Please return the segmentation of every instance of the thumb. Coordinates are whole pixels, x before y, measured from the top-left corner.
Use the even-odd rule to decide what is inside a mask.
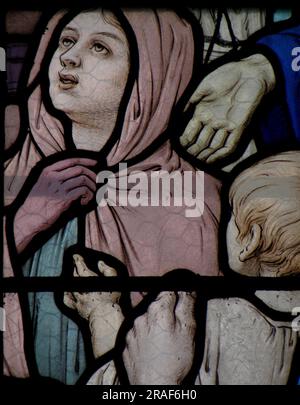
[[[211,90],[209,85],[206,81],[202,81],[197,88],[190,98],[186,105],[184,109],[184,113],[192,104],[195,104],[201,101],[202,98],[209,95]]]

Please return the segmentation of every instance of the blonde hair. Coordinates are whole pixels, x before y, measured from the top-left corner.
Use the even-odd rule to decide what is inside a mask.
[[[300,151],[285,152],[263,159],[242,172],[235,180],[230,189],[229,198],[236,224],[239,231],[239,238],[241,242],[249,234],[253,224],[257,224],[261,227],[262,233],[260,243],[256,251],[256,255],[261,267],[265,264],[275,277],[300,273]]]

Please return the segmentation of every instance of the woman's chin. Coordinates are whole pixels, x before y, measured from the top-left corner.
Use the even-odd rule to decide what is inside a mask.
[[[50,98],[51,98],[53,106],[58,110],[66,113],[67,115],[70,114],[78,109],[78,95],[76,96],[73,91],[69,90],[70,91],[56,91],[55,94],[50,94]]]

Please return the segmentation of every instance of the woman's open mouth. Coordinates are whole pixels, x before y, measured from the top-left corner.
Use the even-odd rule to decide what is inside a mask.
[[[60,72],[58,73],[59,77],[59,87],[65,90],[68,89],[75,87],[78,83],[79,82],[78,78],[74,75],[70,74],[65,74]]]

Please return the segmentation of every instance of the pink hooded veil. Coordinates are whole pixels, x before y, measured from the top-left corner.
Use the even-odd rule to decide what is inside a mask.
[[[218,275],[218,225],[220,213],[219,181],[204,173],[204,213],[201,217],[189,218],[185,215],[186,206],[178,207],[129,207],[112,206],[100,207],[86,215],[85,226],[85,246],[107,253],[117,258],[127,266],[130,276],[157,276],[177,268],[184,268],[203,275]],[[107,156],[107,165],[111,166],[138,156],[148,148],[168,127],[172,110],[182,95],[190,81],[193,73],[194,45],[193,33],[190,24],[172,11],[162,10],[125,10],[124,14],[135,34],[139,56],[139,69],[126,110],[121,135]],[[35,145],[47,156],[65,150],[64,129],[61,123],[47,111],[43,102],[40,85],[38,83],[28,99],[28,108],[30,128],[21,150],[6,165],[6,181],[5,195],[7,205],[14,200],[31,170],[42,157]],[[145,159],[137,159],[137,163],[127,169],[129,174],[137,170],[145,172],[149,176],[152,171],[164,170],[170,173],[190,171],[196,174],[196,169],[178,155],[172,148],[170,141],[166,141]],[[22,323],[20,312],[14,311],[14,320],[17,324],[14,345],[19,355],[6,366],[5,373],[25,376],[27,372],[22,350],[23,346]],[[39,72],[43,58],[53,31],[64,14],[62,12],[55,15],[50,21],[40,43],[33,67],[30,74],[29,83],[33,82]],[[13,272],[10,264],[9,255],[6,249],[5,268],[5,276],[12,276]],[[6,333],[5,358],[11,357],[10,336]],[[15,300],[13,305],[19,307]]]

